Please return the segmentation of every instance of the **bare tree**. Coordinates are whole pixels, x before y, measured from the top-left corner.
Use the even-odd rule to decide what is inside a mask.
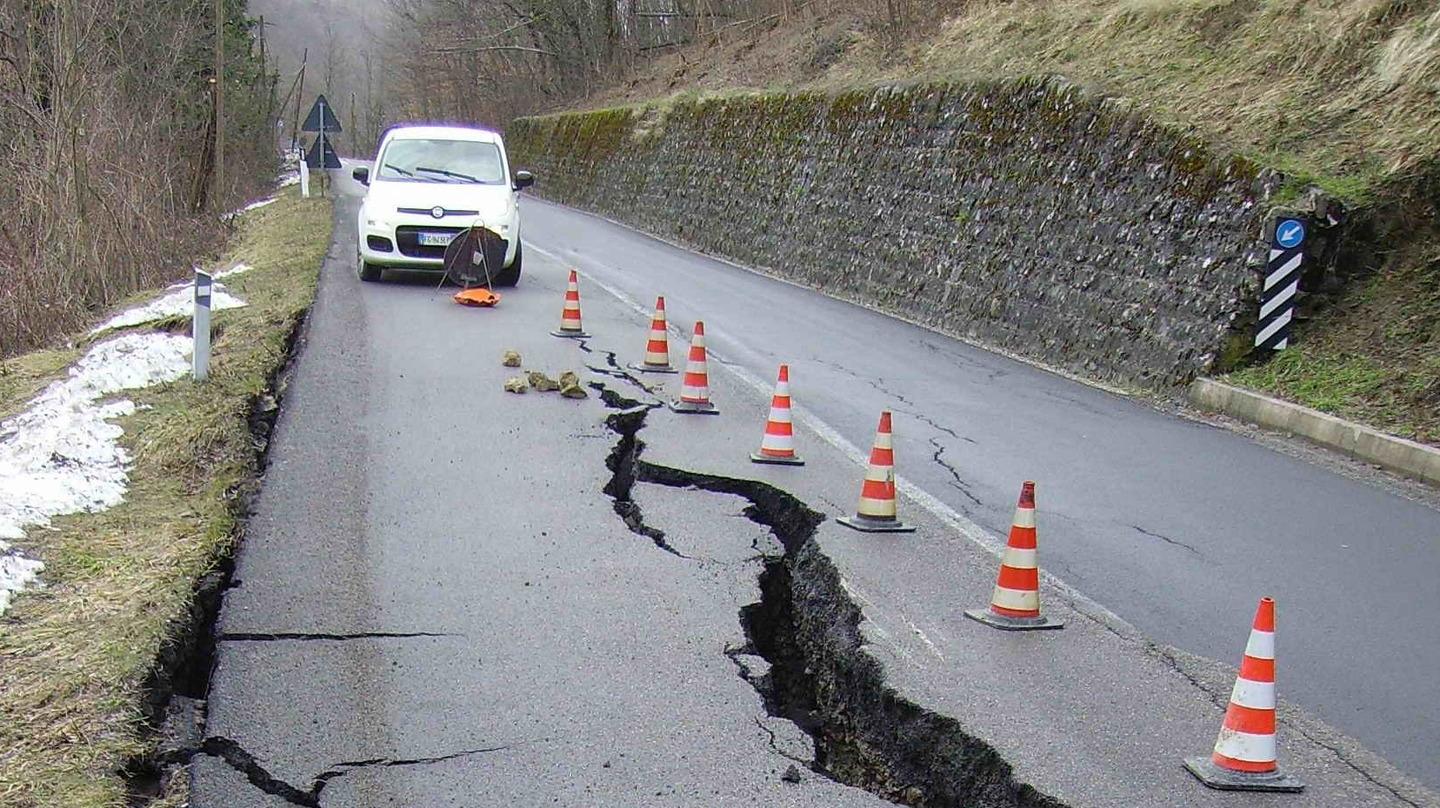
[[[400,117],[476,121],[499,126],[518,115],[583,102],[591,93],[614,84],[644,59],[685,48],[717,46],[732,36],[757,37],[770,28],[805,17],[819,21],[833,10],[861,11],[887,54],[899,54],[906,43],[966,0],[496,0],[482,4],[468,0],[389,0],[395,20],[387,54],[398,104],[389,112]]]
[[[244,183],[269,174],[274,163],[266,117],[269,82],[258,59],[249,57],[249,22],[234,6],[224,29],[229,57],[223,79],[228,95],[226,160],[236,178],[223,188],[212,187],[213,127],[210,86],[213,31],[208,4],[176,0],[50,0],[45,3],[0,1],[0,156],[7,176],[0,193],[0,356],[16,353],[76,327],[94,310],[136,289],[178,275],[219,231],[214,215],[200,213],[209,201],[234,201],[244,190]]]

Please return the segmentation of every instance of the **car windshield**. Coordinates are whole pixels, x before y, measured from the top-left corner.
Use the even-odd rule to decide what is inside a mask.
[[[457,183],[499,184],[505,182],[505,178],[499,148],[495,143],[444,139],[396,139],[387,146],[380,159],[378,177],[383,179]]]

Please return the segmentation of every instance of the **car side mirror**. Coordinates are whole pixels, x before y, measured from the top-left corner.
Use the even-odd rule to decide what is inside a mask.
[[[515,190],[520,190],[534,185],[536,179],[533,173],[527,170],[519,170],[515,172],[513,186]]]
[[[370,169],[367,167],[357,167],[352,170],[352,177],[357,181],[364,185],[369,185],[369,173]]]

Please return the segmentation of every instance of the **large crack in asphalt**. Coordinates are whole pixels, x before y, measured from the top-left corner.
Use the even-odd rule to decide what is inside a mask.
[[[417,631],[413,632],[396,632],[372,631],[351,633],[283,632],[228,632],[220,634],[215,638],[220,642],[266,642],[289,641],[305,642],[312,641],[344,642],[357,640],[380,639],[437,638],[463,636],[455,634]]]
[[[281,358],[272,369],[263,388],[250,398],[246,417],[254,449],[254,476],[224,494],[232,515],[242,527],[235,541],[220,544],[210,570],[196,582],[187,613],[168,628],[171,640],[163,644],[142,685],[144,695],[142,729],[143,751],[128,759],[120,771],[126,787],[127,805],[146,806],[161,796],[175,767],[185,764],[193,753],[185,724],[202,724],[218,639],[215,629],[225,592],[242,584],[235,576],[235,559],[255,494],[268,464],[270,443],[300,342],[310,322],[309,308],[292,323],[282,342]]]
[[[606,427],[622,437],[605,461],[613,475],[602,491],[613,500],[613,509],[630,531],[651,540],[657,548],[683,559],[690,559],[669,543],[664,531],[646,524],[642,509],[631,496],[634,480],[633,463],[636,456],[635,434],[642,425],[648,412],[663,405],[657,399],[647,403],[627,397],[603,382],[593,381],[587,385],[596,392],[606,406],[618,411],[607,418]],[[605,357],[606,367],[586,366],[592,372],[633,385],[654,399],[654,390],[618,363],[616,352],[591,347],[586,339],[577,344],[587,354],[599,354]]]
[[[439,756],[402,759],[396,758],[379,758],[338,763],[315,777],[307,788],[302,789],[273,775],[258,758],[233,739],[217,736],[212,736],[205,739],[198,753],[218,758],[243,775],[252,786],[265,793],[283,800],[287,803],[305,808],[320,808],[322,791],[335,779],[363,769],[429,765],[471,756],[509,749],[511,745],[501,745],[460,751]]]
[[[930,711],[902,697],[889,685],[882,665],[864,650],[861,609],[844,588],[840,573],[814,538],[825,517],[791,494],[765,482],[709,474],[652,463],[641,458],[645,444],[638,436],[653,408],[612,393],[601,398],[616,411],[605,422],[619,438],[606,463],[613,474],[604,491],[617,500],[617,513],[631,525],[618,503],[631,503],[630,492],[637,482],[743,497],[749,504],[743,515],[770,530],[784,552],[764,556],[758,578],[761,599],[740,609],[739,620],[746,642],[724,649],[740,677],[757,691],[767,715],[790,721],[810,738],[814,754],[808,762],[779,749],[774,733],[757,720],[775,752],[837,782],[863,789],[894,804],[932,808],[1062,808],[1062,803],[1013,778],[1012,767],[986,742],[970,733],[955,719]],[[758,656],[768,662],[769,670],[759,674],[745,658]]]
[[[636,477],[635,465],[640,447],[636,436],[651,408],[621,397],[600,385],[591,385],[613,394],[607,398],[602,391],[602,400],[613,407],[612,401],[636,405],[625,408],[607,417],[606,425],[621,437],[605,461],[612,474],[611,479],[604,485],[603,492],[612,499],[614,510],[630,531],[651,540],[657,548],[683,559],[689,558],[669,543],[664,531],[646,524],[641,506],[633,499],[632,492]]]

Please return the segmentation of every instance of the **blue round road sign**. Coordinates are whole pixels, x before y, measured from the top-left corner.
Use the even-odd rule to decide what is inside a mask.
[[[1303,243],[1305,236],[1305,228],[1302,221],[1295,219],[1283,219],[1276,225],[1275,237],[1276,243],[1283,248],[1292,249]]]

